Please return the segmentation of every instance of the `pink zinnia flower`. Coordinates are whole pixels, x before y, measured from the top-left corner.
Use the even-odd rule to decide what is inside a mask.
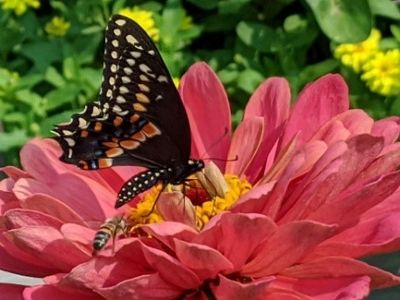
[[[394,117],[375,122],[362,110],[349,110],[348,91],[343,79],[337,75],[328,75],[307,86],[291,110],[289,85],[283,78],[271,78],[262,83],[252,96],[246,108],[243,120],[231,137],[229,105],[224,89],[213,71],[204,63],[194,64],[182,79],[180,91],[190,120],[192,132],[192,157],[213,157],[218,168],[209,163],[202,181],[212,198],[201,189],[190,189],[184,202],[180,189],[162,193],[155,212],[147,216],[156,191],[150,191],[130,208],[122,208],[132,223],[131,237],[117,239],[114,253],[109,248],[91,257],[91,240],[97,228],[105,219],[118,213],[113,207],[117,191],[127,177],[138,171],[131,167],[87,172],[58,162],[60,150],[53,141],[36,139],[27,144],[20,153],[24,171],[11,167],[3,169],[9,177],[1,182],[0,193],[2,225],[0,268],[20,274],[44,277],[45,284],[33,287],[0,285],[0,291],[22,295],[24,299],[127,299],[206,299],[211,295],[217,299],[363,299],[373,289],[399,285],[399,277],[364,263],[359,258],[400,250],[400,174],[397,169],[400,164],[399,137],[400,119]]]

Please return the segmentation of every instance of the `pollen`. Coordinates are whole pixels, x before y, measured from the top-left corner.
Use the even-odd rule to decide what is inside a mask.
[[[190,184],[192,188],[185,187],[185,196],[190,199],[194,207],[196,216],[196,229],[200,230],[209,222],[211,218],[225,211],[229,210],[232,206],[239,198],[250,190],[252,186],[249,182],[234,175],[227,174],[223,176],[228,188],[223,198],[219,196],[210,197],[206,190],[202,189],[201,188],[200,182],[191,180]],[[128,221],[131,228],[136,229],[145,224],[158,223],[165,221],[163,217],[156,209],[155,202],[162,188],[161,184],[148,191],[141,201],[135,207],[130,209],[128,213]],[[165,189],[165,191],[179,190],[183,192],[182,186],[176,186],[168,185]]]

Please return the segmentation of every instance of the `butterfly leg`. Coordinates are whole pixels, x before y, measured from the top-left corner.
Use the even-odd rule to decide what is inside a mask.
[[[154,211],[158,200],[161,194],[165,189],[167,186],[168,185],[163,183],[163,185],[154,202],[150,210],[147,214],[143,215],[144,218],[145,216],[145,218],[150,216]]]

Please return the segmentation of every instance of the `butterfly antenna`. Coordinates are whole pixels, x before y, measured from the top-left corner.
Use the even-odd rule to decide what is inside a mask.
[[[202,159],[204,160],[213,160],[227,162],[233,161],[237,161],[238,159],[238,155],[236,155],[235,158],[226,159],[216,158],[211,157],[205,158]]]

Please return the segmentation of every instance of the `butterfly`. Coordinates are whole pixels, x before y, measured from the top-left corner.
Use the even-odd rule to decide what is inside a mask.
[[[124,183],[118,194],[115,207],[120,207],[130,201],[136,196],[152,187],[158,183],[175,185],[184,183],[188,177],[204,168],[204,161],[190,158],[191,140],[189,121],[181,99],[163,60],[151,39],[137,23],[127,17],[116,15],[111,18],[106,29],[103,71],[103,79],[98,100],[87,105],[82,113],[74,114],[69,122],[55,126],[53,132],[63,151],[60,159],[64,162],[76,165],[83,170],[94,170],[116,166],[126,166],[131,165],[144,167],[148,169],[134,176]]]

